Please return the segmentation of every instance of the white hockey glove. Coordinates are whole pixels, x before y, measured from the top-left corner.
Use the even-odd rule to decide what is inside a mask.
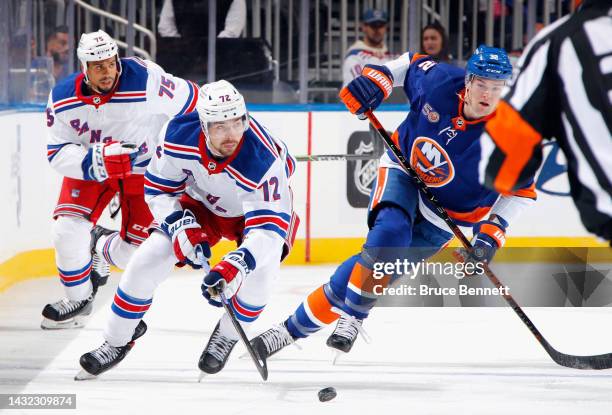
[[[85,180],[94,180],[100,182],[109,179],[124,179],[130,176],[132,172],[132,168],[139,151],[135,144],[121,143],[113,141],[107,143],[97,143],[91,146],[82,163],[82,167]]]

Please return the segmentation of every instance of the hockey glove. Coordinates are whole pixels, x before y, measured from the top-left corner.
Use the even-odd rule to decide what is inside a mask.
[[[138,154],[138,150],[136,145],[112,141],[108,143],[96,143],[89,149],[82,163],[82,168],[85,180],[94,180],[100,182],[109,179],[125,179],[131,175],[133,165]]]
[[[197,222],[193,213],[189,210],[175,212],[167,217],[161,227],[164,231],[171,239],[175,256],[180,263],[187,264],[195,269],[208,268],[208,260],[210,259],[211,253],[206,234]]]
[[[393,76],[390,70],[386,66],[372,65],[366,65],[363,70],[361,75],[353,80],[345,87],[340,92],[339,96],[350,112],[359,116],[368,110],[375,110],[381,103],[385,99],[391,94],[393,86]]]
[[[227,299],[231,298],[236,294],[245,278],[255,267],[255,260],[252,255],[247,249],[240,248],[235,251],[228,253],[221,262],[214,266],[205,278],[201,287],[203,296],[207,299],[210,304],[218,307],[222,306],[219,293],[223,292]]]
[[[474,224],[473,229],[474,238],[472,242],[473,248],[469,253],[464,248],[459,249],[459,256],[463,258],[467,261],[476,263],[479,262],[490,263],[494,256],[497,250],[503,246],[505,242],[505,234],[508,224],[504,219],[497,215],[492,215],[487,219]]]

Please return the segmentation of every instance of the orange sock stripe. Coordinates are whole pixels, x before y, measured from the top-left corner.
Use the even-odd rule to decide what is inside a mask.
[[[314,317],[323,323],[327,324],[331,324],[339,318],[338,314],[331,311],[332,305],[327,298],[324,293],[323,286],[320,286],[307,297],[307,305]]]
[[[390,280],[390,276],[384,276],[381,278],[374,278],[372,270],[369,269],[363,266],[359,263],[356,263],[352,271],[350,276],[349,283],[359,290],[364,291],[370,293],[374,293],[374,287],[379,286],[386,287]]]

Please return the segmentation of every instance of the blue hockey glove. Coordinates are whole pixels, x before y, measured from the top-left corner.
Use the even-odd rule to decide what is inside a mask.
[[[393,76],[390,70],[386,66],[372,65],[366,65],[361,75],[353,80],[341,90],[339,96],[350,112],[356,115],[362,115],[365,111],[376,109],[381,103],[385,99],[391,94],[393,87]]]

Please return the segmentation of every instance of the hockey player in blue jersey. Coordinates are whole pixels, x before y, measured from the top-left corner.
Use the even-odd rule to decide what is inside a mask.
[[[493,117],[503,88],[513,71],[507,55],[503,49],[480,46],[470,58],[465,70],[443,63],[436,63],[430,56],[407,53],[383,65],[365,67],[361,75],[341,90],[340,97],[352,114],[362,117],[366,110],[374,110],[391,92],[393,87],[402,86],[409,100],[410,112],[392,136],[423,181],[427,184],[454,221],[462,228],[473,233],[473,244],[480,256],[470,261],[490,261],[504,242],[506,230],[524,207],[536,200],[533,186],[504,197],[478,184],[478,165],[480,154],[479,137],[487,120]],[[417,187],[392,154],[388,152],[381,157],[377,180],[371,194],[368,215],[369,232],[360,254],[352,256],[340,265],[327,283],[313,291],[289,318],[253,339],[252,343],[263,357],[270,356],[297,339],[306,337],[339,319],[333,334],[327,339],[327,345],[342,352],[349,352],[364,321],[376,301],[375,286],[388,283],[389,277],[377,281],[372,278],[374,264],[403,258],[415,262],[431,257],[450,242],[453,235],[446,225],[435,213],[428,200],[421,197]]]
[[[284,143],[271,135],[269,131],[248,114],[243,97],[229,82],[223,80],[202,86],[200,90],[195,112],[169,121],[162,129],[160,135],[161,149],[156,152],[147,168],[144,181],[145,199],[155,220],[150,228],[152,233],[133,255],[120,281],[104,334],[105,342],[97,349],[83,355],[80,362],[84,370],[78,378],[95,376],[116,365],[131,349],[142,318],[151,305],[154,291],[169,275],[177,262],[208,271],[202,286],[203,294],[210,303],[220,307],[220,300],[213,288],[220,285],[236,317],[246,330],[261,314],[270,296],[282,260],[290,251],[300,221],[294,212],[289,180],[295,168],[295,162]],[[212,374],[222,370],[239,336],[225,313],[215,328],[197,364],[204,373]],[[208,264],[211,248],[223,238],[236,242],[237,248],[227,254],[211,269]]]

